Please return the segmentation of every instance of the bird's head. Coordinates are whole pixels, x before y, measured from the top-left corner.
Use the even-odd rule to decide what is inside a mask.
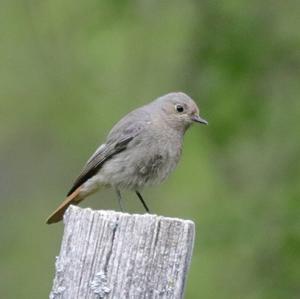
[[[159,98],[157,103],[160,107],[161,111],[164,115],[169,125],[177,129],[181,129],[185,130],[193,123],[198,123],[207,125],[209,123],[199,115],[199,109],[197,105],[189,96],[182,92],[173,92],[175,93],[170,93],[163,96]]]

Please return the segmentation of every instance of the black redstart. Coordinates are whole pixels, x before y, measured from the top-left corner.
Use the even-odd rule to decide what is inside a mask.
[[[119,202],[121,207],[121,190],[130,190],[135,191],[147,212],[150,212],[140,192],[144,186],[158,184],[165,180],[174,169],[179,161],[181,154],[184,134],[193,122],[207,124],[207,121],[203,119],[199,116],[199,110],[195,102],[187,95],[181,92],[174,92],[162,96],[148,104],[129,113],[114,126],[108,135],[106,140],[89,159],[67,195],[67,197],[63,202],[50,216],[47,221],[48,224],[57,222],[61,220],[65,211],[70,204],[77,204],[91,194],[95,192],[101,187],[107,186],[112,187],[116,190]]]

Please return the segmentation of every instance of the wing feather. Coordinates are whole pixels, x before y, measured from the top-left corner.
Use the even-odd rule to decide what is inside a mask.
[[[104,163],[119,153],[125,150],[130,142],[140,134],[149,123],[150,115],[141,108],[130,113],[122,119],[116,124],[108,135],[106,143],[99,147],[96,151],[87,162],[80,174],[75,181],[72,187],[68,193],[68,196],[74,192],[75,190],[92,177],[100,170]]]
[[[79,187],[89,179],[96,174],[105,162],[110,159],[115,155],[126,149],[127,145],[133,138],[134,137],[129,137],[119,142],[112,147],[113,146],[103,148],[103,150],[96,152],[94,156],[90,159],[83,169],[78,177],[75,181],[72,187],[68,193],[67,196],[71,194]]]

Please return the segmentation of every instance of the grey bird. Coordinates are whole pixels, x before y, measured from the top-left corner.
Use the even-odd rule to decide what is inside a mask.
[[[57,222],[62,220],[64,212],[71,203],[76,205],[88,196],[96,191],[101,187],[111,187],[115,189],[121,207],[121,190],[131,190],[135,192],[142,203],[147,212],[150,212],[140,192],[146,186],[158,184],[164,181],[175,168],[180,158],[182,149],[184,135],[186,131],[192,123],[209,124],[199,114],[199,109],[194,101],[187,94],[180,92],[173,92],[160,97],[146,105],[131,112],[119,121],[112,129],[108,135],[105,143],[101,145],[89,159],[74,183],[63,202],[50,216],[47,220],[48,224]]]

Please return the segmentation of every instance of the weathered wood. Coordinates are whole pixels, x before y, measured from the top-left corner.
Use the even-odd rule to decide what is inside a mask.
[[[56,273],[50,298],[54,299],[63,298],[69,299],[84,298],[106,298],[119,299],[132,298],[136,299],[147,298],[183,298],[184,286],[191,257],[194,239],[194,225],[193,221],[170,218],[147,214],[143,215],[133,215],[112,211],[97,211],[71,206],[66,212],[64,220],[65,226],[63,239],[59,256],[56,261]]]

